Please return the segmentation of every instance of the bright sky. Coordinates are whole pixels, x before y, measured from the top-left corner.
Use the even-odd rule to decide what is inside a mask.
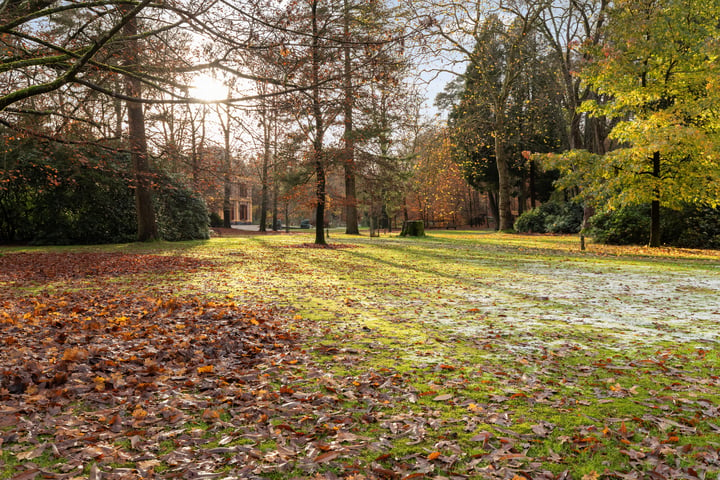
[[[227,98],[228,90],[226,86],[219,80],[207,74],[202,74],[197,76],[193,82],[193,86],[190,91],[190,96],[207,101],[212,101],[221,100]]]

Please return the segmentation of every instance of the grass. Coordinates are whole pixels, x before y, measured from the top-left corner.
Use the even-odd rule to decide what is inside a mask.
[[[432,474],[449,475],[454,465],[474,465],[476,476],[487,465],[524,469],[533,461],[555,474],[568,470],[572,479],[644,469],[638,458],[649,458],[665,447],[664,457],[691,467],[693,456],[720,443],[716,420],[702,402],[720,403],[716,323],[720,265],[719,252],[591,245],[582,253],[574,236],[527,236],[478,232],[434,232],[422,239],[356,237],[333,233],[330,241],[347,247],[336,249],[296,248],[312,239],[310,235],[222,238],[205,242],[159,243],[61,249],[192,256],[214,261],[216,269],[145,277],[149,285],[173,285],[176,294],[289,307],[301,321],[289,322],[288,328],[303,331],[303,347],[325,372],[387,395],[387,403],[374,406],[375,421],[361,421],[362,397],[345,397],[340,405],[354,420],[353,433],[377,440],[390,439],[391,447],[383,453],[365,449],[353,454],[365,469],[375,462],[386,468],[425,464],[432,452],[458,456],[450,468],[438,462]],[[203,429],[212,447],[221,437],[209,425],[200,421],[186,427]],[[522,460],[505,459],[495,454],[509,444]],[[274,440],[268,438],[254,445],[264,453],[278,447]],[[485,445],[472,439],[480,432],[490,432],[491,438]],[[329,424],[322,437],[326,442],[337,432]],[[171,452],[172,440],[159,445],[161,453]],[[62,288],[61,284],[38,285],[32,290]],[[327,393],[318,383],[308,382],[306,388]],[[8,248],[1,252],[53,250]],[[3,460],[14,465],[12,456],[3,450]],[[718,466],[707,466],[707,473],[718,474]],[[415,432],[408,437],[400,434],[403,429]]]

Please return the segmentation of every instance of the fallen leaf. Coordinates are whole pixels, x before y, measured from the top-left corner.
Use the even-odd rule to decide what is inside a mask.
[[[340,456],[340,453],[336,451],[331,451],[320,454],[314,460],[315,463],[325,463],[333,460],[339,456]]]
[[[40,456],[44,453],[47,444],[43,444],[33,449],[19,453],[15,456],[19,460],[29,460],[34,459]]]
[[[479,442],[487,442],[493,435],[489,432],[483,431],[470,438],[470,441]]]

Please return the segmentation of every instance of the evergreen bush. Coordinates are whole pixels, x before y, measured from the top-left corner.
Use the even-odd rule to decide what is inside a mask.
[[[179,241],[205,239],[209,238],[209,217],[206,203],[191,191],[180,184],[165,177],[161,183],[161,188],[154,197],[157,216],[158,228],[161,238],[168,241]]]
[[[596,243],[620,245],[645,244],[649,241],[650,223],[650,205],[635,205],[624,207],[614,211],[598,213],[591,218],[588,233]]]
[[[574,202],[562,202],[552,201],[543,204],[538,207],[528,211],[519,216],[514,225],[515,231],[526,233],[575,233],[579,232],[582,224],[583,214],[583,210],[581,206]]]
[[[209,216],[210,222],[210,226],[213,227],[223,227],[224,223],[222,218],[218,213],[213,211],[214,212],[211,212]]]
[[[720,209],[689,205],[680,210],[661,208],[661,242],[666,245],[687,248],[697,248],[720,249]],[[589,235],[598,243],[622,245],[635,244],[643,245],[649,242],[650,222],[650,205],[636,205],[624,207],[615,211],[596,214],[590,221]]]
[[[700,207],[695,207],[687,206],[682,211],[675,213],[678,220],[673,228],[663,229],[675,233],[674,237],[668,243],[678,247],[687,248],[720,249],[720,208]]]
[[[71,147],[34,139],[9,140],[2,154],[3,162],[0,166],[0,243],[57,244],[90,244],[131,242],[137,238],[137,225],[134,194],[131,185],[129,157],[125,154],[108,152],[96,147]],[[204,202],[180,184],[160,174],[156,180],[159,185],[154,193],[158,225],[162,238],[172,241],[209,238],[207,209]]]
[[[112,165],[126,167],[128,159],[120,155],[109,159],[105,153],[93,148],[71,149],[65,146],[28,139],[10,142],[4,153],[4,167],[0,172],[0,242],[25,242],[33,244],[88,244],[131,241],[135,237],[134,202],[127,178]]]

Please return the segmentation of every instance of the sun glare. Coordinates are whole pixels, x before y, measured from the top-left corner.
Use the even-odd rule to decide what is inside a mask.
[[[203,74],[196,77],[193,82],[190,90],[190,94],[192,97],[207,101],[215,101],[227,98],[228,92],[227,86],[217,79],[208,75]]]

